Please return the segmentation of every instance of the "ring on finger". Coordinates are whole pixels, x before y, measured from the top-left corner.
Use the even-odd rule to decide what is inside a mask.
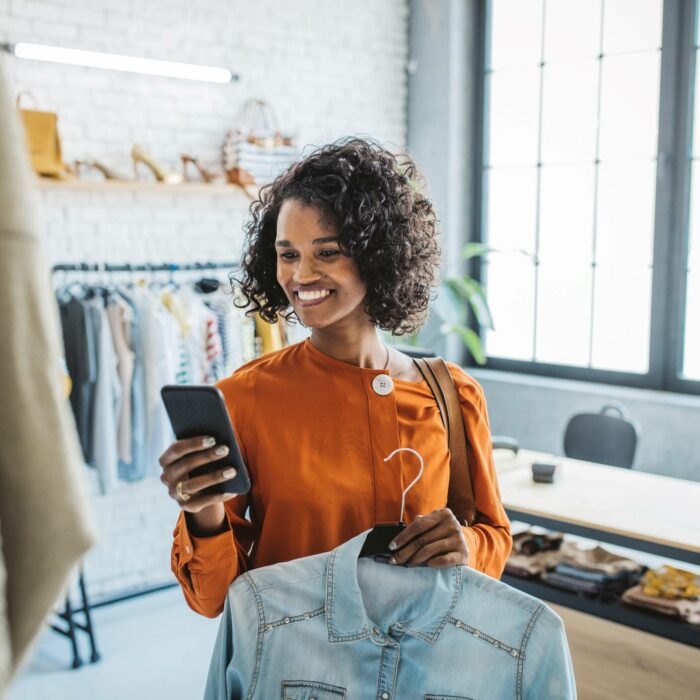
[[[188,501],[191,497],[191,494],[185,493],[183,490],[183,484],[184,480],[182,480],[177,483],[176,492],[179,498],[184,502]]]

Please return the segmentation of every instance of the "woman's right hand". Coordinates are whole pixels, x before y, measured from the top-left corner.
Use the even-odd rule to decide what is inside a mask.
[[[225,517],[223,503],[235,497],[236,494],[227,493],[205,494],[200,493],[208,487],[232,479],[237,471],[232,467],[224,467],[211,473],[189,478],[188,474],[197,467],[220,460],[228,454],[228,448],[224,445],[216,445],[214,439],[202,436],[183,440],[177,440],[170,445],[160,457],[159,462],[162,468],[161,480],[165,485],[171,498],[175,500],[183,511],[190,513],[198,530],[204,530],[200,534],[214,534],[206,531],[220,529]],[[181,484],[180,491],[184,497],[178,493],[178,484]]]

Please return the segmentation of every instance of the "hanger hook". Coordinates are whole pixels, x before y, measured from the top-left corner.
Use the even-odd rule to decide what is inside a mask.
[[[403,522],[403,518],[405,505],[405,497],[408,492],[422,476],[424,469],[424,461],[421,455],[414,449],[406,447],[401,447],[396,449],[384,459],[385,462],[391,459],[396,454],[401,451],[407,451],[416,455],[420,462],[420,470],[418,474],[415,478],[403,492],[402,495],[400,522]]]

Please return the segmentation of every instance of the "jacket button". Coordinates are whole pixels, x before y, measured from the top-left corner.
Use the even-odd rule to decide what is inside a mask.
[[[390,694],[387,692],[383,692],[381,696],[381,697],[383,700],[387,700],[390,698]]]
[[[374,377],[372,384],[373,389],[378,395],[383,396],[390,394],[393,390],[393,381],[389,375],[381,374]]]

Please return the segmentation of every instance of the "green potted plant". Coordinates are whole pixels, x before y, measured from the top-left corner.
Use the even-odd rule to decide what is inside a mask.
[[[486,364],[486,358],[479,335],[467,325],[469,307],[471,309],[480,327],[491,330],[496,329],[483,286],[476,280],[467,275],[446,276],[441,283],[438,296],[433,307],[442,322],[440,330],[443,335],[456,334],[462,341],[476,362],[481,365]],[[518,253],[534,261],[535,256],[522,249],[504,250],[490,247],[481,243],[469,243],[462,250],[462,259],[467,260],[490,253]]]
[[[478,281],[467,275],[454,275],[443,278],[440,284],[439,293],[432,307],[442,322],[440,330],[443,335],[457,334],[476,362],[481,365],[487,363],[479,335],[467,325],[469,307],[482,328],[494,329],[493,319],[488,304],[484,288]],[[462,260],[469,260],[495,250],[482,243],[469,243],[462,250]]]

